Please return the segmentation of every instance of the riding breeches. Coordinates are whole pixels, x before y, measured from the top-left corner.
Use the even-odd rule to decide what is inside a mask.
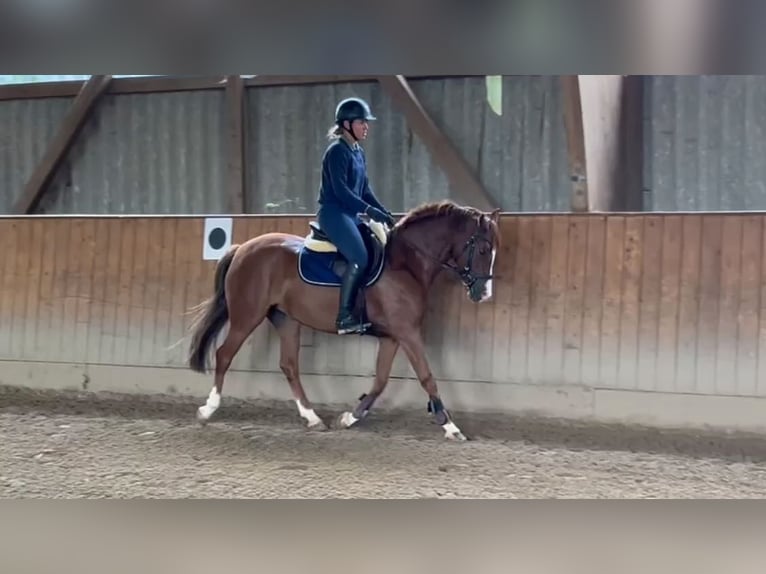
[[[367,250],[356,222],[356,218],[331,207],[322,206],[317,213],[317,220],[322,230],[329,238],[347,260],[360,266],[361,269],[366,269],[368,262]]]

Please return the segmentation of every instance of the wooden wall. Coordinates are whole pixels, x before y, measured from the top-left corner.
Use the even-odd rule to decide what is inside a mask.
[[[440,380],[579,385],[597,388],[745,396],[766,396],[766,313],[763,214],[583,215],[505,215],[501,221],[505,240],[498,262],[499,281],[493,303],[480,306],[470,303],[459,288],[440,285],[428,322],[427,337],[434,372]],[[171,347],[183,337],[190,320],[183,312],[210,293],[214,263],[202,259],[204,217],[34,217],[0,219],[0,360],[184,368],[185,345]],[[305,332],[303,337],[302,368],[306,373],[372,375],[376,342]],[[268,327],[260,328],[235,362],[235,369],[278,372],[278,349]],[[234,220],[234,242],[277,228],[304,235],[308,218],[243,216]],[[400,352],[393,374],[408,377],[411,372]]]

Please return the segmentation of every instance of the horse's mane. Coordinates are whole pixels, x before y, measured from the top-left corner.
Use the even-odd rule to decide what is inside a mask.
[[[486,214],[475,207],[459,205],[450,199],[446,199],[441,201],[433,201],[422,204],[412,209],[405,214],[394,227],[392,231],[393,236],[406,230],[417,223],[437,217],[445,217],[453,220],[455,223],[460,224],[473,220],[479,220]],[[484,219],[489,225],[493,229],[496,241],[499,240],[495,222],[486,217]]]
[[[425,203],[412,209],[399,221],[395,227],[396,232],[400,232],[405,230],[414,224],[424,220],[436,217],[445,217],[463,220],[480,217],[483,213],[479,210],[469,206],[461,206],[450,200],[437,201]]]

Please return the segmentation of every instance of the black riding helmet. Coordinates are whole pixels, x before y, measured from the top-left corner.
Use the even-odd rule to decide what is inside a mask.
[[[364,99],[353,97],[342,100],[336,107],[335,120],[337,125],[344,129],[342,124],[345,120],[352,122],[357,119],[363,119],[369,121],[373,121],[377,119],[372,113],[369,105]],[[351,131],[347,130],[356,141],[356,138]]]

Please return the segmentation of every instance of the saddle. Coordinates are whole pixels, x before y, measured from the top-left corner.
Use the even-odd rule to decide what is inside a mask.
[[[334,253],[338,251],[336,246],[332,242],[328,236],[324,233],[316,220],[309,222],[310,232],[306,237],[304,243],[306,249],[319,253]],[[381,223],[371,220],[361,225],[367,227],[380,242],[381,247],[385,248],[388,237],[385,227]]]
[[[309,284],[325,286],[340,286],[347,261],[316,221],[309,221],[310,232],[304,239],[299,254],[298,268],[301,278]],[[386,257],[385,257],[388,234],[386,228],[383,224],[373,221],[364,221],[358,225],[364,243],[369,255],[369,263],[364,276],[364,287],[370,287],[381,277]]]

